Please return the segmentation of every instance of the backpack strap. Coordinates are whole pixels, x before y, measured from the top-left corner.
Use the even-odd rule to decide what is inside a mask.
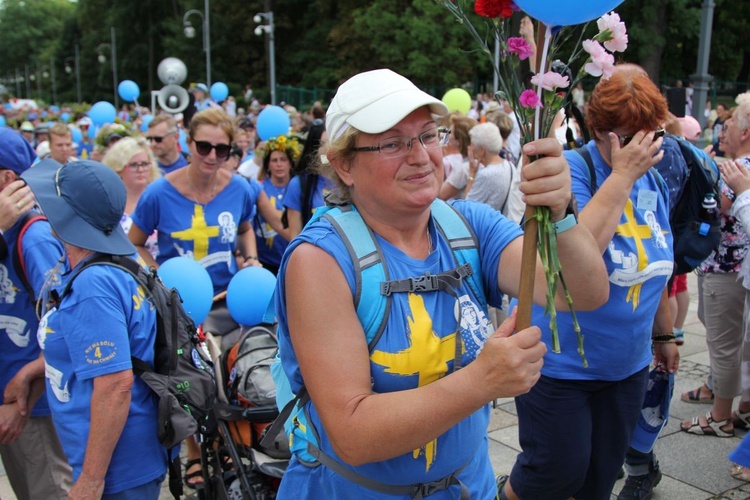
[[[34,290],[27,275],[23,250],[23,237],[31,225],[35,222],[48,219],[40,213],[34,210],[25,213],[21,220],[21,226],[17,237],[16,244],[13,249],[12,260],[15,271],[28,294],[32,303],[36,303],[36,295]]]
[[[585,146],[573,150],[583,158],[587,166],[589,175],[589,187],[592,199],[598,189],[597,178],[593,161],[590,153]],[[668,199],[668,188],[663,178],[659,172],[655,167],[651,167],[650,170],[652,174],[655,178],[664,199]]]

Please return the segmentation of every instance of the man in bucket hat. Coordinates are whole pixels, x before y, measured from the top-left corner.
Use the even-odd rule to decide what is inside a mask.
[[[41,317],[38,339],[44,353],[48,400],[65,451],[73,470],[74,485],[70,493],[71,498],[98,498],[118,494],[117,498],[157,499],[167,468],[167,453],[157,439],[157,404],[155,396],[144,382],[132,373],[131,355],[153,365],[156,313],[133,277],[124,270],[108,265],[88,266],[78,275],[67,293]],[[62,166],[53,160],[44,160],[22,175],[33,191],[55,234],[63,242],[73,274],[87,261],[99,254],[130,256],[136,251],[119,225],[126,201],[126,190],[119,176],[101,163],[87,160],[72,162]]]
[[[57,276],[52,272],[63,253],[62,244],[52,236],[49,224],[43,220],[35,220],[33,196],[30,190],[18,177],[37,159],[29,142],[13,129],[0,127],[0,336],[0,455],[16,498],[65,498],[71,486],[71,473],[51,419],[49,405],[43,395],[44,386],[41,380],[34,386],[32,401],[27,403],[26,392],[15,394],[14,388],[27,387],[26,376],[44,367],[35,335],[39,322],[35,313],[35,297],[40,296],[46,281],[53,283]]]

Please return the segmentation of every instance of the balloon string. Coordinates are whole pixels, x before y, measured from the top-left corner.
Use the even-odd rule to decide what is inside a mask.
[[[539,65],[539,80],[537,90],[537,97],[540,104],[535,110],[534,123],[534,139],[537,140],[540,138],[540,121],[543,85],[545,66],[551,41],[552,26],[546,25],[545,35],[542,54]]]

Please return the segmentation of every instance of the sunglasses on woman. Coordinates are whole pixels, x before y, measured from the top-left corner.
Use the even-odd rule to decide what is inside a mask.
[[[218,144],[214,145],[209,142],[205,141],[194,141],[197,153],[202,156],[207,156],[210,154],[212,149],[215,149],[217,158],[227,159],[231,152],[231,146],[228,144]]]
[[[633,139],[634,135],[626,136],[618,136],[621,144],[621,148],[627,146]],[[660,138],[664,137],[666,132],[664,128],[659,128],[654,131],[654,135],[653,142]]]

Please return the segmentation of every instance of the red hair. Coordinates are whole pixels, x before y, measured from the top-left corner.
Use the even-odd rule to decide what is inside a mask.
[[[626,128],[633,132],[644,130],[653,130],[663,124],[667,118],[668,110],[667,101],[658,88],[642,70],[637,71],[629,68],[623,68],[615,71],[609,79],[600,81],[596,86],[586,107],[586,118],[589,128],[594,136],[619,128]]]

